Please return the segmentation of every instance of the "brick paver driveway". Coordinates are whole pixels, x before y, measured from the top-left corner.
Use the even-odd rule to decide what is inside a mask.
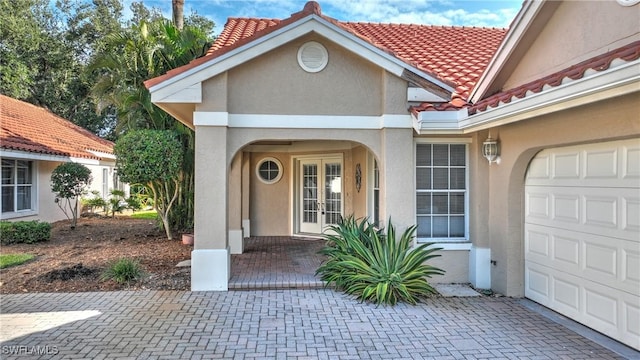
[[[482,359],[507,358],[530,359],[617,359],[615,354],[526,308],[518,299],[481,297],[477,298],[433,298],[417,306],[378,307],[360,303],[332,290],[308,289],[304,290],[232,291],[228,292],[125,292],[4,295],[1,300],[1,358],[72,358],[101,359],[105,358],[174,359],[228,358],[239,359]]]

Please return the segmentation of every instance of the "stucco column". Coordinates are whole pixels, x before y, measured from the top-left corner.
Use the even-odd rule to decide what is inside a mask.
[[[229,231],[229,245],[231,254],[242,254],[244,249],[242,225],[242,160],[243,156],[241,151],[235,155],[232,161],[228,179],[229,207],[228,223]]]
[[[381,131],[382,155],[380,166],[381,178],[381,190],[382,194],[380,206],[381,218],[386,226],[390,216],[398,233],[415,223],[415,193],[406,190],[413,188],[414,177],[413,144],[413,129],[404,129],[386,128]]]
[[[242,183],[242,192],[241,196],[242,206],[242,223],[243,237],[251,237],[250,208],[250,175],[251,177],[250,168],[250,153],[243,152],[242,161],[242,173],[241,177]]]
[[[227,155],[227,128],[222,126],[195,126],[195,216],[194,231],[195,239],[191,262],[191,285],[192,291],[227,291],[230,274],[230,252],[228,244],[228,178]]]

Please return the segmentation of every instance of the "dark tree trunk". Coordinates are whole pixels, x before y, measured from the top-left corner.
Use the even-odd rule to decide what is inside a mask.
[[[172,0],[172,8],[173,22],[174,24],[178,30],[182,30],[183,29],[184,21],[184,12],[183,14],[185,0]]]

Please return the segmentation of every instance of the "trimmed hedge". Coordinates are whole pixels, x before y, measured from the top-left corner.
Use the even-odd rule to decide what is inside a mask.
[[[39,242],[49,240],[51,236],[51,226],[49,223],[36,221],[20,221],[14,222],[2,221],[0,224],[0,243],[3,245],[7,245],[17,243],[25,243],[30,244]]]

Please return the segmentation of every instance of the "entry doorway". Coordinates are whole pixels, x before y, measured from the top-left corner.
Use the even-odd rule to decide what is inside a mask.
[[[297,212],[298,232],[308,234],[321,234],[327,226],[338,224],[343,215],[343,163],[342,156],[317,156],[298,158],[298,180],[296,184],[296,192],[298,200]]]

